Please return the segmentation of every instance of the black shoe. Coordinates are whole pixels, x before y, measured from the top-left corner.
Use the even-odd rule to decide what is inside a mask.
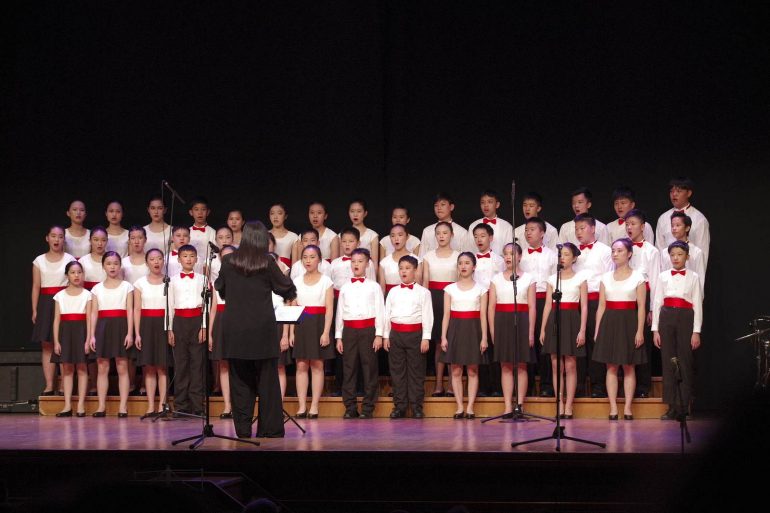
[[[357,410],[347,410],[343,416],[343,419],[354,419],[359,417],[359,414]]]
[[[431,393],[431,397],[443,397],[445,396],[445,392],[441,391],[442,392],[433,392]]]
[[[104,411],[97,411],[92,414],[92,417],[97,418],[101,418],[106,417],[106,412]]]
[[[118,418],[126,418],[128,417],[128,413],[126,412],[119,412],[117,415]]]
[[[246,433],[240,433],[236,432],[237,439],[238,438],[251,438],[252,436],[252,434],[250,432]]]
[[[455,395],[453,391],[446,391],[443,396],[446,397],[454,397]]]
[[[233,416],[232,412],[224,412],[219,415],[220,420],[221,419],[232,419],[233,417]]]
[[[470,420],[476,419],[475,418],[475,413],[466,413],[465,415],[465,419]]]
[[[86,413],[84,412],[77,412],[76,415],[76,417],[80,418],[84,418],[86,415]]]
[[[361,419],[372,419],[373,417],[373,412],[369,412],[363,411],[359,414],[358,418]]]
[[[390,419],[396,419],[405,418],[406,416],[406,412],[402,410],[396,409],[394,408],[390,415],[389,414]]]
[[[616,414],[614,415],[609,415],[608,418],[611,421],[617,421],[618,419],[618,415]]]
[[[64,396],[64,395],[63,391],[58,391],[54,394],[57,396]]]
[[[591,393],[591,398],[607,398],[608,396],[606,392],[599,391],[595,391]]]
[[[502,393],[498,391],[495,391],[490,394],[491,397],[502,397]]]
[[[477,395],[477,397],[487,397],[490,395],[485,392],[478,392]]]
[[[507,412],[509,413],[504,413],[501,418],[505,420],[513,419],[513,412]]]
[[[624,420],[631,421],[633,421],[634,418],[633,415],[628,415],[624,414],[623,416]]]
[[[555,397],[554,391],[553,390],[545,389],[541,391],[540,396],[541,397],[545,398],[550,397]]]
[[[424,417],[424,413],[422,409],[423,408],[413,408],[412,418],[417,419],[423,419]]]
[[[86,396],[95,397],[98,395],[97,391],[89,391]]]
[[[453,415],[453,419],[456,420],[460,420],[465,418],[465,414],[462,412],[458,413],[456,413]]]
[[[561,419],[569,420],[573,418],[573,415],[571,414],[560,414],[559,417]]]
[[[294,417],[300,419],[306,419],[308,416],[307,412],[303,412],[299,413],[300,412],[296,413]]]
[[[48,397],[49,396],[53,396],[55,395],[55,391],[51,390],[47,391],[44,391],[40,393],[40,396]]]
[[[393,397],[393,395],[394,395],[392,391],[388,393],[388,397]]]
[[[674,408],[670,407],[669,407],[667,411],[660,417],[660,420],[665,421],[672,420],[676,420],[677,418],[677,413]]]
[[[514,408],[513,413],[514,415],[519,416],[523,414],[523,409],[522,405],[518,405]]]
[[[72,417],[72,411],[71,409],[69,410],[56,413],[56,415],[55,416],[60,418],[65,417]]]
[[[307,416],[308,419],[318,419],[319,415],[318,413],[308,413]]]
[[[649,398],[649,392],[645,391],[637,391],[634,395],[635,399],[636,398],[646,399]]]

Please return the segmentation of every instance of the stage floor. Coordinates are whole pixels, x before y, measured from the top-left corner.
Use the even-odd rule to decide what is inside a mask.
[[[386,451],[480,453],[537,453],[554,451],[555,439],[511,449],[510,442],[548,436],[553,432],[555,423],[544,421],[517,423],[494,421],[483,424],[478,420],[428,419],[421,420],[399,419],[346,420],[325,418],[313,420],[297,420],[307,431],[305,435],[292,422],[286,423],[286,437],[281,439],[258,439],[260,446],[210,438],[200,448],[204,451]],[[202,429],[201,421],[196,419],[181,421],[141,421],[137,418],[59,418],[29,414],[9,414],[0,416],[0,451],[68,451],[73,450],[102,451],[125,450],[129,451],[188,450],[188,444],[172,446],[170,441],[200,433]],[[607,443],[606,449],[569,441],[562,441],[562,451],[570,453],[596,453],[633,454],[678,453],[680,449],[680,432],[678,422],[651,420],[618,421],[578,419],[562,421],[567,435]],[[697,453],[708,447],[719,426],[719,421],[701,419],[688,422],[693,441],[684,448],[689,453]],[[235,436],[231,420],[212,420],[215,433],[227,436]]]

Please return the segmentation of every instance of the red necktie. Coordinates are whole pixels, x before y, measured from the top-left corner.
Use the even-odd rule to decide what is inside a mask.
[[[496,218],[492,219],[484,218],[483,221],[484,224],[496,224]]]
[[[644,244],[644,241],[640,242],[632,242],[633,245],[637,247],[642,248]]]
[[[205,233],[206,229],[206,226],[202,227],[193,226],[190,228],[194,231],[200,231]]]
[[[363,283],[365,280],[365,278],[351,278],[351,282],[354,283],[359,282]]]
[[[414,285],[414,283],[410,284],[406,285],[408,284],[401,283],[400,286],[400,288],[404,288],[413,289]]]
[[[351,259],[351,257],[342,256],[342,261],[350,261]]]
[[[625,222],[625,219],[623,218],[619,218],[618,220],[618,224],[622,226]]]
[[[542,247],[540,247],[535,249],[529,248],[528,249],[528,254],[531,254],[535,252],[542,253]]]
[[[177,256],[178,254],[178,252],[173,250],[172,251],[172,256]]]
[[[195,278],[194,277],[194,273],[180,273],[180,279],[187,277],[191,279]]]
[[[593,248],[594,243],[590,243],[592,244],[584,244],[586,245],[581,244],[579,247],[579,248],[581,251],[586,249],[590,249],[589,250]]]
[[[686,275],[686,270],[677,271],[672,269],[671,271],[671,275],[674,276],[678,274],[684,276]]]
[[[476,255],[478,259],[485,258],[491,258],[490,253],[485,253],[487,254],[478,254]]]

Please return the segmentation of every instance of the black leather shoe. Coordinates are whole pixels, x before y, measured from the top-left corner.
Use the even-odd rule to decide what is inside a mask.
[[[422,409],[420,408],[413,408],[412,418],[417,419],[423,419],[424,417],[424,413]]]
[[[77,412],[76,415],[76,417],[80,418],[84,418],[86,415],[86,413],[84,412]]]
[[[119,412],[117,415],[118,418],[126,418],[128,417],[128,413],[126,412]]]
[[[233,416],[232,412],[224,412],[219,415],[220,419],[232,419],[233,417]]]
[[[502,393],[498,391],[495,391],[490,394],[491,397],[502,397],[503,395]]]
[[[51,390],[47,391],[44,391],[40,393],[40,396],[48,397],[49,396],[53,396],[55,395],[55,391]]]
[[[562,419],[569,420],[573,418],[573,414],[560,414],[560,419]]]
[[[343,416],[343,419],[354,419],[359,417],[359,413],[355,410],[347,410]]]
[[[373,412],[369,412],[363,411],[359,414],[358,418],[361,419],[372,419],[373,417]]]
[[[501,418],[505,420],[508,420],[513,418],[513,412],[508,412],[510,413],[504,413]]]
[[[454,397],[455,395],[453,391],[446,391],[443,396],[446,397]]]
[[[465,418],[465,416],[464,412],[459,412],[461,413],[456,413],[453,415],[453,419],[456,420],[460,420]]]
[[[470,420],[476,419],[475,418],[475,413],[466,413],[465,415],[465,419]]]
[[[431,397],[443,397],[445,396],[445,392],[441,391],[442,392],[433,392],[431,393]]]
[[[239,438],[251,438],[251,433],[236,433],[236,436]]]
[[[633,415],[628,415],[624,414],[623,416],[624,420],[631,421],[635,420],[634,419]]]
[[[295,414],[295,418],[302,419],[306,419],[308,416],[307,412],[303,412],[299,413],[299,412]]]
[[[516,415],[522,415],[523,413],[523,409],[522,405],[517,405],[514,409],[513,414]]]
[[[56,415],[55,416],[60,418],[65,417],[72,417],[72,411],[71,409],[69,410],[56,413]]]
[[[106,412],[104,411],[97,411],[92,414],[92,417],[97,418],[101,418],[106,417]]]
[[[676,420],[677,416],[676,412],[673,408],[669,407],[669,408],[660,418],[660,420],[665,421],[672,420]]]
[[[609,415],[608,418],[611,421],[617,421],[619,417],[616,413],[615,415]]]
[[[393,409],[393,411],[389,414],[390,419],[396,419],[405,418],[407,413],[402,410],[397,409]]]
[[[307,416],[308,419],[318,419],[319,415],[318,413],[308,413]]]

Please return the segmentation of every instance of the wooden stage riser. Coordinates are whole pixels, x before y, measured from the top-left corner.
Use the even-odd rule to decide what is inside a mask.
[[[606,399],[576,399],[574,406],[574,418],[591,419],[606,419],[609,412],[609,405]],[[426,398],[424,405],[425,416],[432,418],[451,418],[457,409],[454,398]],[[652,399],[635,399],[632,408],[636,419],[658,419],[668,408],[660,399]],[[502,414],[504,405],[501,398],[478,398],[474,409],[477,417],[488,417]],[[554,399],[531,398],[526,401],[524,407],[525,412],[543,416],[553,416],[555,412],[555,403]],[[342,417],[345,411],[341,398],[323,397],[319,405],[319,417]],[[39,397],[39,410],[42,415],[53,415],[63,409],[63,397]],[[142,416],[147,409],[147,400],[143,397],[130,397],[128,404],[128,413],[132,416]],[[375,417],[388,417],[393,409],[392,398],[380,397],[375,410]],[[224,404],[221,397],[212,397],[211,402],[211,416],[218,417],[223,410]],[[116,415],[119,407],[119,397],[109,396],[107,403],[107,411],[109,415]],[[293,415],[298,409],[297,398],[287,397],[284,402],[285,409]],[[89,397],[86,402],[86,410],[89,414],[97,410],[97,398]],[[623,400],[619,398],[619,408],[622,414]],[[311,406],[308,400],[307,407]],[[359,397],[359,410],[361,400]]]

